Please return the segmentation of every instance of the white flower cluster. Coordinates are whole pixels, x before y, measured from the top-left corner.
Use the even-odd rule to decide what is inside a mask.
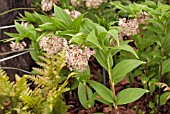
[[[130,36],[138,33],[139,31],[139,22],[136,18],[127,20],[126,18],[121,18],[123,19],[119,19],[119,27],[121,30],[121,34],[120,32],[121,36]]]
[[[86,0],[86,7],[91,8],[97,8],[104,2],[106,1],[104,0]]]
[[[125,36],[129,36],[137,34],[139,31],[139,26],[140,24],[144,24],[144,23],[148,18],[148,14],[145,12],[143,12],[139,17],[139,19],[136,18],[130,19],[123,18],[119,19],[119,29],[122,31],[120,33],[121,37]]]
[[[53,5],[53,0],[42,0],[41,3],[42,7],[41,5],[43,11],[50,11],[52,9]]]
[[[107,0],[71,0],[71,4],[76,7],[79,6],[79,7],[84,5],[85,2],[86,7],[90,8],[90,9],[94,8],[98,8],[102,3],[106,1]]]
[[[24,41],[20,43],[19,41],[19,43],[11,42],[10,45],[12,51],[18,50],[22,50],[26,47],[26,43]]]
[[[84,46],[82,47],[80,47],[76,45],[71,45],[69,46],[69,50],[67,50],[66,54],[66,58],[68,66],[69,69],[72,70],[73,70],[73,69],[78,71],[81,72],[85,71],[86,69],[87,64],[88,66],[88,61],[91,56],[95,54],[95,51],[92,51],[88,48]]]
[[[68,43],[66,39],[51,35],[46,35],[48,36],[43,37],[40,42],[39,44],[41,49],[42,48],[48,55],[53,56],[59,52],[64,48],[66,48],[66,62],[68,66],[67,67],[71,70],[75,70],[81,72],[85,71],[86,69],[87,64],[88,66],[88,61],[91,56],[95,54],[95,51],[92,51],[88,48],[84,46],[81,47],[73,44],[68,45]]]
[[[51,56],[55,55],[56,54],[61,51],[64,47],[67,48],[68,47],[67,40],[63,38],[58,37],[53,35],[49,35],[42,37],[39,43],[40,47],[41,48]]]
[[[73,20],[80,16],[82,14],[78,11],[74,10],[70,12],[68,9],[63,10],[69,15],[70,15]]]

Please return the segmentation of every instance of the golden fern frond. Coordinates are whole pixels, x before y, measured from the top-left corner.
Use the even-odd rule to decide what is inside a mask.
[[[64,48],[62,51],[58,53],[55,57],[57,60],[57,65],[56,63],[57,71],[58,72],[60,72],[62,68],[66,65],[66,56],[65,58],[66,54],[66,50]]]
[[[33,97],[29,96],[22,96],[21,99],[26,106],[30,107],[34,107],[35,105],[35,101],[34,103],[35,99]]]
[[[52,61],[51,60],[48,55],[49,54],[44,53],[42,54],[44,55],[38,57],[45,63],[50,64],[51,64]]]
[[[13,88],[14,84],[15,83],[10,82],[9,79],[9,78],[3,69],[0,68],[0,94],[3,95],[11,95],[12,91],[13,93],[14,87]]]
[[[44,86],[48,86],[50,82],[50,77],[44,77],[37,75],[36,76],[32,75],[23,75],[25,76],[29,79],[34,82],[35,85],[36,83],[37,87]]]
[[[4,70],[0,67],[0,76],[2,77],[6,77],[7,75]]]
[[[164,88],[163,92],[164,91],[166,91],[170,90],[170,88],[167,84],[159,82],[155,83],[155,85],[156,85],[160,88]]]
[[[34,68],[34,70],[38,72],[40,75],[44,75],[48,76],[53,74],[54,76],[59,74],[61,70],[66,64],[66,57],[65,59],[66,52],[64,48],[62,51],[58,53],[54,56],[52,56],[52,57],[45,53],[43,53],[43,56],[39,56],[39,58],[43,61],[41,62],[37,62],[38,65],[42,67],[42,69],[38,68]]]
[[[48,106],[49,108],[47,109],[51,110],[49,111],[54,113],[52,114],[66,114],[68,107],[65,103],[62,98],[62,93],[58,92],[54,89],[53,89],[49,91],[47,95]]]
[[[16,78],[15,91],[15,96],[20,97],[18,96],[26,95],[30,95],[32,91],[30,90],[29,85],[28,83],[27,85],[27,81],[25,76],[22,77],[22,78],[17,75],[14,77]]]
[[[40,68],[35,68],[34,66],[33,70],[37,72],[37,74],[41,75],[45,75],[46,74],[45,70]]]
[[[47,64],[43,62],[37,62],[35,63],[44,68],[45,67],[47,67]]]

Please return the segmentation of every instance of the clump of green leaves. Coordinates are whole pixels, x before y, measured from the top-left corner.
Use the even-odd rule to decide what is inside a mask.
[[[124,41],[120,41],[119,37],[119,33],[117,27],[113,26],[108,22],[106,28],[96,23],[87,18],[82,18],[85,16],[82,15],[77,18],[73,20],[71,18],[64,10],[59,7],[54,5],[54,9],[55,17],[50,17],[35,13],[26,13],[26,17],[20,19],[31,23],[28,28],[24,28],[18,23],[16,23],[16,27],[19,33],[15,36],[8,33],[17,41],[22,39],[28,37],[30,38],[32,42],[31,47],[36,48],[31,54],[34,59],[39,61],[41,60],[45,61],[45,63],[37,63],[44,69],[33,69],[40,74],[35,76],[37,77],[25,76],[35,82],[36,86],[35,90],[38,90],[32,95],[42,95],[39,99],[44,98],[43,96],[47,96],[49,102],[41,102],[38,100],[43,105],[40,105],[39,109],[34,111],[40,111],[45,104],[49,104],[50,107],[46,108],[48,113],[53,112],[58,101],[58,98],[61,98],[61,93],[68,89],[64,89],[65,85],[61,86],[62,88],[58,87],[59,79],[59,73],[64,65],[58,63],[58,59],[65,60],[63,57],[58,55],[51,58],[47,55],[41,56],[40,60],[36,59],[36,55],[42,54],[42,51],[39,46],[39,42],[41,38],[49,33],[53,33],[57,36],[60,36],[69,40],[76,45],[82,46],[86,46],[93,49],[96,53],[95,57],[98,62],[108,73],[110,88],[108,88],[96,81],[92,81],[89,79],[90,73],[89,71],[83,73],[79,73],[76,77],[79,81],[78,90],[78,94],[80,101],[84,107],[88,109],[92,108],[94,104],[94,100],[97,100],[101,102],[110,106],[111,110],[113,106],[117,110],[119,105],[127,104],[136,100],[141,97],[145,93],[149,91],[141,88],[128,88],[119,92],[116,96],[115,89],[115,85],[121,81],[126,75],[134,69],[141,65],[146,63],[137,59],[139,58],[135,51],[128,44],[131,40]],[[118,62],[114,62],[113,58],[117,53],[122,51],[126,51],[128,56],[131,52],[132,58],[130,59],[122,59]],[[28,105],[27,109],[32,109],[31,105]],[[91,90],[91,86],[95,90],[95,93]],[[67,83],[67,78],[66,80],[63,84]],[[36,23],[35,25],[31,24],[32,23]],[[124,98],[128,95],[127,99]],[[100,95],[100,98],[96,97]],[[27,30],[32,30],[32,32]],[[88,83],[90,86],[87,86]],[[42,80],[42,76],[44,77]]]
[[[154,101],[157,106],[157,111],[159,111],[161,105],[166,104],[165,103],[165,102],[162,104],[162,96],[163,96],[160,89],[158,89],[157,95],[154,95],[155,93],[156,88],[154,84],[158,82],[164,83],[168,85],[169,87],[169,74],[170,70],[169,69],[170,65],[169,52],[169,45],[170,45],[169,41],[170,21],[169,22],[170,15],[169,6],[160,2],[147,1],[140,4],[135,3],[127,5],[126,6],[119,2],[112,2],[112,4],[116,6],[119,10],[118,13],[122,16],[126,17],[127,18],[138,18],[140,13],[145,11],[148,15],[148,19],[146,20],[144,25],[141,25],[139,33],[130,37],[134,40],[134,44],[137,52],[140,59],[146,62],[145,66],[141,66],[132,73],[131,73],[130,77],[133,78],[137,76],[141,76],[141,80],[143,85],[145,89],[149,89],[150,93],[150,95],[154,97],[153,98],[150,102]]]

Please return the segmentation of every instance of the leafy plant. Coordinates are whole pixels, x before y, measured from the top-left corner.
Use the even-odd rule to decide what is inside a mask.
[[[90,80],[90,74],[89,69],[81,74],[78,70],[78,75],[75,76],[79,80],[78,89],[78,94],[81,104],[87,109],[92,108],[94,104],[94,100],[97,100],[110,106],[110,110],[111,112],[113,105],[116,111],[118,106],[132,102],[140,98],[144,93],[148,92],[148,90],[140,88],[128,88],[121,91],[116,95],[115,89],[115,85],[121,81],[126,75],[136,68],[145,63],[139,59],[138,55],[131,46],[127,45],[131,40],[124,41],[119,39],[119,32],[117,27],[112,24],[117,22],[107,23],[107,26],[104,26],[100,23],[98,24],[87,18],[84,18],[84,14],[73,20],[64,10],[59,7],[54,5],[54,11],[55,17],[50,17],[35,13],[32,14],[27,12],[25,13],[25,17],[23,17],[19,20],[30,22],[27,28],[25,28],[18,23],[15,23],[18,34],[14,34],[6,33],[10,36],[15,38],[10,40],[16,40],[16,42],[25,38],[29,38],[32,42],[30,46],[36,50],[31,52],[32,57],[37,61],[45,61],[42,63],[36,62],[44,69],[34,68],[35,73],[40,75],[32,76],[27,76],[25,77],[35,82],[36,87],[33,91],[32,96],[27,96],[20,100],[28,101],[24,99],[30,99],[30,102],[25,102],[26,109],[37,113],[43,109],[43,113],[47,112],[49,113],[56,112],[55,108],[56,109],[60,110],[60,114],[61,113],[67,110],[62,111],[56,104],[60,102],[65,109],[62,99],[62,92],[69,90],[65,87],[68,82],[67,82],[70,75],[66,78],[65,82],[59,87],[59,74],[64,65],[65,65],[64,60],[65,60],[64,51],[57,55],[51,58],[49,55],[45,54],[39,58],[37,56],[42,54],[43,52],[39,45],[39,42],[43,36],[45,36],[50,33],[52,33],[60,37],[65,38],[70,41],[74,44],[80,46],[86,46],[96,51],[95,57],[100,65],[105,69],[108,73],[110,88],[108,88],[98,82]],[[113,59],[118,53],[122,53],[125,52],[128,54],[126,56],[132,57],[127,59],[122,58],[117,61],[113,61]],[[91,86],[95,90],[94,94],[91,88]],[[31,109],[36,106],[38,107],[33,110]],[[129,99],[124,99],[127,95]],[[34,95],[36,99],[32,98]],[[37,95],[42,95],[38,97]],[[38,101],[36,102],[31,102],[33,101]]]
[[[134,44],[137,52],[140,59],[146,62],[146,65],[144,66],[139,67],[139,69],[137,69],[139,73],[137,76],[141,75],[141,80],[143,84],[146,89],[149,89],[150,93],[150,95],[154,95],[154,93],[156,89],[154,85],[154,84],[158,82],[162,82],[169,83],[169,80],[166,81],[169,70],[169,41],[169,19],[168,19],[170,15],[169,9],[170,7],[167,5],[160,2],[156,3],[152,1],[147,1],[140,4],[134,3],[126,6],[119,2],[112,2],[111,4],[115,5],[119,10],[118,14],[122,15],[126,15],[127,17],[125,18],[136,18],[136,19],[140,18],[140,13],[144,12],[148,14],[148,18],[143,25],[141,24],[139,30],[140,28],[140,32],[137,34],[130,36],[134,41]],[[160,107],[161,104],[162,106],[162,102],[161,100],[162,98],[160,89],[158,89],[158,97],[153,97],[156,99],[157,107],[157,111],[159,111]],[[131,73],[131,77],[135,77],[136,75]]]
[[[45,55],[40,57],[42,61],[37,63],[38,64],[43,68],[39,69],[41,68],[34,68],[34,72],[35,71],[37,75],[32,76],[30,75],[24,75],[24,76],[20,78],[20,77],[16,75],[16,83],[12,82],[10,82],[8,77],[1,68],[0,79],[1,84],[0,88],[1,92],[0,93],[1,101],[0,99],[1,112],[7,113],[8,112],[12,113],[13,112],[22,113],[26,113],[46,114],[44,113],[53,114],[59,113],[61,114],[65,114],[67,110],[67,107],[63,99],[62,94],[62,93],[67,91],[70,89],[66,87],[68,83],[68,79],[76,73],[72,73],[68,75],[64,81],[65,82],[61,82],[60,72],[61,70],[65,65],[65,50],[62,51],[52,58],[49,55],[45,54],[43,54]],[[36,88],[30,89],[30,83],[28,83],[27,79],[31,80],[30,81],[34,82]]]

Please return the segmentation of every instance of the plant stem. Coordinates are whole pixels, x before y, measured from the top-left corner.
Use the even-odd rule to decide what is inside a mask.
[[[34,10],[36,8],[13,8],[15,9],[8,10],[4,12],[0,13],[0,16],[4,15],[13,11],[20,10]]]
[[[161,89],[159,87],[158,91],[158,95],[159,95],[158,100],[157,111],[158,109],[157,113],[159,114],[160,106],[160,101]],[[162,82],[162,60],[160,63],[160,82]]]
[[[115,85],[113,79],[112,81],[111,70],[109,60],[107,58],[108,71],[110,83],[110,87],[113,93],[114,103],[113,105],[115,110],[115,114],[117,114],[117,104],[116,106],[117,99],[115,89]]]
[[[89,100],[88,91],[87,90],[87,86],[85,82],[84,83],[85,91],[86,95],[86,99]],[[92,114],[90,103],[88,103],[88,108],[89,106],[88,110],[88,113],[91,114]]]

